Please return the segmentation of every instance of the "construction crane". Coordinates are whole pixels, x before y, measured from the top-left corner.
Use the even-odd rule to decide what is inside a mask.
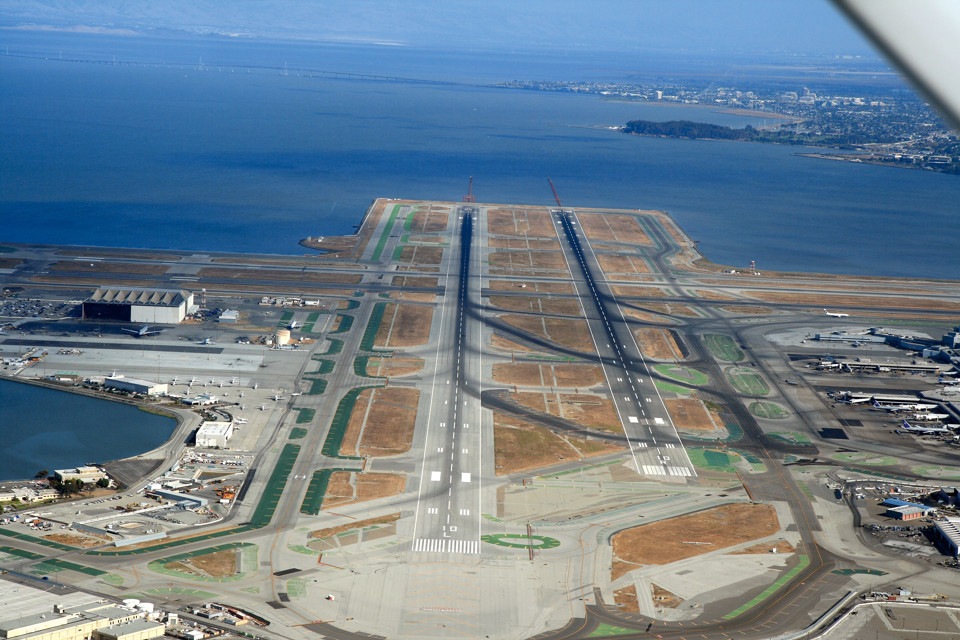
[[[553,183],[551,178],[548,177],[548,183],[549,183],[555,199],[557,203],[558,207],[562,208],[563,206],[560,200],[556,189]]]
[[[470,203],[476,202],[476,197],[472,193],[472,176],[469,176],[468,194],[463,197],[463,202]]]

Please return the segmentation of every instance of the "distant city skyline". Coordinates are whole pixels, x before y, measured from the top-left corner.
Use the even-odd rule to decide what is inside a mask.
[[[782,54],[876,57],[870,43],[826,0],[805,0],[801,2],[774,2],[767,0],[530,0],[354,0],[350,2],[303,3],[292,0],[280,0],[267,4],[246,0],[214,5],[175,0],[163,3],[119,3],[96,0],[10,0],[0,12],[0,26],[79,30],[105,28],[122,32],[169,32],[213,33],[287,39],[308,39],[460,49],[607,51],[663,51],[689,55]]]

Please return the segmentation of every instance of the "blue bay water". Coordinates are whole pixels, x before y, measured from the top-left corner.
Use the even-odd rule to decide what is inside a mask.
[[[567,206],[668,210],[712,261],[741,267],[756,259],[759,269],[956,278],[960,258],[948,239],[960,236],[960,177],[797,157],[798,148],[744,143],[641,138],[592,127],[620,125],[631,119],[689,119],[741,126],[755,121],[706,109],[606,101],[590,95],[318,78],[296,69],[337,69],[473,82],[546,77],[615,75],[612,62],[589,59],[491,58],[463,53],[446,60],[418,52],[386,52],[381,48],[235,43],[218,47],[192,41],[139,43],[134,39],[5,33],[16,51],[56,53],[60,44],[70,56],[175,63],[142,66],[61,62],[0,55],[0,219],[0,240],[9,241],[275,253],[302,253],[296,242],[305,236],[347,234],[374,197],[460,200],[470,174],[480,202],[552,205],[546,178],[551,176]],[[294,62],[286,75],[259,67],[247,73],[241,65],[282,66],[284,59]],[[192,66],[203,56],[204,71]]]
[[[90,462],[100,463],[139,454],[153,449],[168,439],[176,425],[174,419],[145,412],[131,406],[16,382],[0,380],[0,438],[4,444],[0,449],[0,480],[32,478],[39,470],[70,468]]]

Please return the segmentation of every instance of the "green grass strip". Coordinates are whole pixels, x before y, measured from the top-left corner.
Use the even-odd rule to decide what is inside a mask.
[[[389,237],[392,229],[402,205],[395,205],[391,214],[387,221],[378,243],[371,257],[373,262],[378,262]]]
[[[311,384],[310,388],[305,392],[308,395],[318,395],[323,394],[327,386],[327,380],[320,378],[310,379],[305,377],[304,380],[308,380]]]
[[[680,382],[697,386],[702,386],[707,384],[709,380],[707,376],[701,372],[691,368],[681,367],[666,364],[654,365],[654,369],[659,373]]]
[[[396,246],[392,257],[393,261],[399,261],[402,257],[403,250],[403,246],[399,245]],[[405,242],[404,241],[401,237],[401,242]]]
[[[375,386],[356,387],[348,390],[338,405],[330,425],[329,430],[321,451],[325,457],[355,460],[361,459],[355,456],[341,456],[339,452],[352,411],[361,392],[367,389],[379,388]]]
[[[344,345],[344,341],[342,340],[331,338],[327,338],[329,345],[328,351],[321,355],[326,355],[330,356],[338,354],[342,351]]]
[[[21,549],[7,546],[0,546],[0,552],[15,556],[32,560],[36,560],[44,558],[45,556],[36,553]]]
[[[0,535],[2,535],[30,542],[36,544],[64,551],[76,551],[76,548],[49,540],[29,535],[24,533],[12,531],[6,528],[0,528]]]
[[[293,410],[298,411],[298,415],[295,422],[297,424],[303,424],[311,422],[315,416],[317,410],[310,408],[296,408]]]
[[[271,475],[267,482],[260,500],[250,521],[251,527],[260,528],[269,524],[273,516],[286,484],[289,475],[299,454],[301,446],[293,444],[286,444],[283,449]]]
[[[324,375],[332,372],[335,367],[335,361],[333,360],[317,357],[313,357],[312,359],[318,362],[318,370],[311,372],[307,372],[311,375]]]
[[[307,435],[308,431],[307,429],[300,427],[295,427],[290,430],[289,438],[290,440],[297,439],[302,439]]]
[[[737,346],[732,338],[726,335],[708,334],[701,337],[710,352],[718,359],[730,362],[738,362],[744,359],[744,354]]]
[[[51,558],[46,560],[38,566],[43,566],[45,565],[55,567],[59,570],[70,570],[96,577],[107,575],[108,572],[99,569],[77,564],[61,559]]]
[[[369,361],[372,356],[368,355],[362,355],[356,357],[354,360],[354,373],[359,377],[364,377],[380,379],[386,378],[384,376],[370,375],[368,372]]]
[[[724,619],[732,619],[744,613],[765,600],[805,569],[810,563],[809,557],[805,555],[800,555],[798,565],[789,571],[757,596],[733,611],[723,616]]]
[[[360,349],[366,351],[376,352],[374,345],[375,339],[385,312],[386,303],[381,302],[375,304],[360,342]]]
[[[654,383],[657,388],[661,390],[681,394],[685,394],[689,395],[694,392],[690,389],[659,380],[655,380]]]
[[[767,395],[769,392],[769,388],[765,380],[752,370],[745,368],[731,368],[726,371],[727,377],[731,384],[741,393],[747,395]]]
[[[333,334],[347,333],[352,327],[354,320],[354,316],[345,314],[337,314],[340,319],[340,323],[336,329],[328,333]]]

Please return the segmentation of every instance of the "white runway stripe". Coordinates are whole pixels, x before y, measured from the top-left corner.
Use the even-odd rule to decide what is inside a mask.
[[[413,551],[421,552],[440,553],[479,554],[480,552],[479,541],[448,539],[440,538],[442,539],[415,539],[413,545]]]

